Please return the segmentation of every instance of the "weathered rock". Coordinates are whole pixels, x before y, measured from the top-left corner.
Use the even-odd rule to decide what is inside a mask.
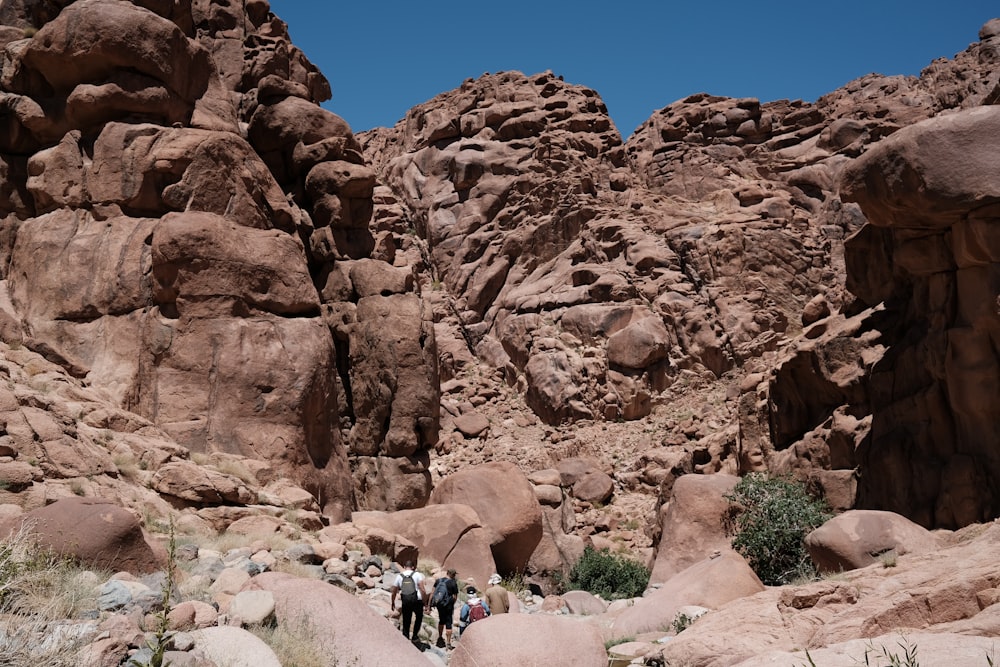
[[[878,561],[879,555],[888,554],[895,556],[932,551],[940,546],[940,542],[930,531],[895,513],[871,510],[852,510],[836,516],[806,536],[805,543],[813,562],[821,572],[836,572],[863,567]]]
[[[658,589],[626,609],[614,619],[610,631],[613,637],[629,637],[671,626],[680,607],[687,605],[696,605],[712,609],[716,609],[726,603],[764,590],[764,586],[743,558],[730,548],[720,554],[700,561],[673,576]]]
[[[274,596],[276,604],[275,612],[278,623],[301,628],[314,639],[314,645],[323,655],[330,656],[332,666],[375,661],[401,665],[425,666],[427,661],[418,650],[392,625],[356,597],[333,586],[319,585],[314,581],[277,573],[264,573],[254,578],[251,587],[255,589],[270,591]],[[329,632],[330,628],[339,628],[336,634]]]
[[[351,521],[359,526],[374,526],[405,537],[417,546],[421,555],[433,559],[446,568],[453,567],[458,571],[460,580],[467,580],[471,577],[482,584],[496,570],[490,547],[492,531],[485,529],[475,510],[467,505],[433,504],[423,508],[384,513],[380,512],[354,512]]]
[[[659,509],[660,541],[650,579],[651,584],[662,583],[698,562],[729,547],[731,539],[725,532],[725,519],[731,503],[724,497],[738,483],[738,478],[728,475],[684,475],[675,482],[669,502]]]
[[[469,626],[463,633],[460,641],[452,654],[450,664],[456,667],[486,666],[497,667],[513,663],[524,664],[562,664],[606,666],[607,660],[602,638],[596,628],[579,621],[555,616],[518,614],[500,614]]]
[[[39,509],[28,512],[0,527],[0,533],[7,535],[21,527],[37,542],[39,547],[78,561],[96,569],[121,570],[137,573],[150,572],[162,568],[166,554],[161,547],[152,545],[132,513],[107,500],[83,498],[65,498]]]
[[[576,590],[567,591],[561,596],[564,602],[572,614],[583,615],[598,615],[605,612],[607,608],[607,603],[601,600],[592,594],[586,591]]]
[[[442,480],[432,492],[430,502],[434,504],[466,504],[474,509],[491,535],[490,540],[494,559],[501,574],[522,571],[539,542],[542,533],[541,510],[530,484],[515,464],[503,462],[493,462],[458,472]]]
[[[229,626],[218,626],[191,631],[190,635],[197,650],[214,662],[235,661],[241,664],[254,664],[263,667],[281,667],[281,663],[274,651],[262,640],[250,632],[241,628]]]

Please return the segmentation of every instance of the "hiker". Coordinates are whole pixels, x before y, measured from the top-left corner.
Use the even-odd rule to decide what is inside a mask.
[[[469,625],[490,615],[490,610],[488,604],[483,600],[477,596],[477,589],[473,586],[469,586],[466,590],[468,597],[460,612],[460,620],[459,637]]]
[[[484,597],[491,614],[509,613],[509,599],[507,590],[500,585],[502,580],[499,574],[494,573],[488,580],[489,587],[484,593]]]
[[[407,562],[402,572],[396,576],[391,592],[390,608],[395,610],[396,594],[400,594],[401,602],[402,632],[407,638],[411,638],[409,631],[412,618],[413,624],[412,643],[418,644],[424,609],[423,600],[427,597],[423,588],[424,577],[420,572],[416,572],[412,562]]]
[[[438,636],[436,644],[437,648],[452,648],[452,633],[455,603],[460,592],[456,578],[458,572],[453,568],[447,570],[447,576],[441,577],[435,580],[431,595],[427,603],[427,612],[433,606],[437,608],[439,618],[438,627]]]

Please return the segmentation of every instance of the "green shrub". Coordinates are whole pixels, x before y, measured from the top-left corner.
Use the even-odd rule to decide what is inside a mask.
[[[639,597],[645,589],[649,578],[649,573],[643,565],[621,554],[614,554],[607,550],[597,551],[588,546],[581,557],[569,572],[569,588],[588,591],[608,600]]]
[[[735,505],[733,512],[734,533],[733,548],[743,555],[763,582],[768,585],[784,585],[798,578],[815,577],[815,570],[804,544],[805,536],[832,516],[823,502],[812,497],[801,483],[788,478],[770,477],[761,473],[751,473],[739,481],[727,498]]]

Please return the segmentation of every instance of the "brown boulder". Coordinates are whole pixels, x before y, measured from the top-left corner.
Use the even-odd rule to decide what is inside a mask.
[[[431,504],[466,504],[474,509],[491,535],[491,548],[500,574],[523,571],[542,536],[541,508],[530,483],[517,466],[508,462],[491,462],[460,471],[444,478],[432,492],[430,500]]]
[[[151,482],[152,487],[160,493],[196,504],[250,504],[256,502],[257,497],[239,478],[212,470],[188,461],[178,461],[165,464],[154,473]]]
[[[7,535],[23,526],[41,549],[49,549],[57,555],[73,559],[91,568],[115,571],[128,571],[136,574],[157,571],[165,566],[165,552],[162,547],[150,542],[134,514],[107,500],[96,498],[71,498],[60,499],[49,505],[26,513],[0,527],[0,534]]]
[[[490,425],[488,418],[477,412],[473,411],[457,416],[453,421],[455,428],[467,438],[476,438],[480,436],[488,430]]]
[[[765,587],[743,558],[731,549],[725,549],[718,555],[712,556],[698,562],[670,578],[658,589],[638,600],[614,619],[610,631],[613,637],[633,637],[644,632],[658,631],[671,626],[680,607],[692,604],[714,610],[728,602],[763,591]]]
[[[388,513],[371,511],[355,512],[351,515],[351,522],[361,527],[370,526],[403,536],[416,545],[421,556],[435,560],[444,568],[453,567],[458,571],[460,581],[471,577],[482,586],[496,570],[490,548],[489,534],[483,527],[475,511],[467,505],[445,505],[437,504],[417,509],[403,510]]]
[[[583,501],[601,504],[608,502],[614,491],[614,480],[608,475],[602,471],[592,471],[583,475],[573,484],[572,491],[573,498]]]
[[[556,463],[555,468],[559,473],[561,485],[567,487],[572,487],[586,475],[597,472],[605,472],[599,462],[592,458],[586,457],[568,457],[560,460]]]
[[[940,541],[930,531],[893,512],[870,510],[851,510],[838,515],[810,533],[804,541],[814,563],[821,572],[836,572],[864,567],[876,562],[881,554],[890,553],[897,555],[933,551],[940,547]]]
[[[731,541],[724,528],[726,517],[731,504],[725,497],[739,481],[738,477],[723,474],[709,475],[688,474],[680,477],[674,484],[669,502],[662,506],[659,513],[660,529],[660,538],[650,579],[651,584],[666,582],[676,574],[716,552],[728,548]]]
[[[646,317],[631,324],[608,338],[607,355],[609,364],[630,369],[643,369],[666,359],[671,345],[671,336],[660,318],[656,317]]]

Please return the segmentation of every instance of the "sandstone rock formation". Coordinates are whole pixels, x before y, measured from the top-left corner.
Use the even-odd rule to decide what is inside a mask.
[[[512,664],[567,664],[598,667],[608,663],[600,635],[596,629],[577,620],[544,615],[530,616],[523,614],[500,614],[476,623],[464,631],[449,664],[459,667],[465,666],[496,667]]]
[[[503,574],[523,572],[542,535],[541,509],[529,482],[515,464],[504,462],[494,462],[461,471],[442,480],[431,495],[431,504],[464,504],[475,510],[489,536],[493,557],[499,572]]]
[[[657,111],[624,145],[594,92],[567,84],[553,75],[488,74],[414,108],[393,129],[381,128],[359,135],[366,156],[389,191],[377,200],[375,218],[399,239],[412,229],[423,246],[416,266],[433,306],[444,378],[456,377],[480,364],[496,370],[492,378],[513,388],[543,423],[559,428],[596,420],[649,420],[668,429],[657,445],[675,448],[667,476],[647,468],[645,475],[615,480],[642,489],[654,475],[667,483],[687,472],[770,470],[806,478],[835,508],[880,507],[888,498],[863,481],[891,475],[920,456],[898,443],[869,456],[875,404],[868,376],[897,340],[880,303],[889,296],[886,243],[865,224],[868,206],[837,186],[847,165],[909,125],[947,112],[992,102],[996,85],[997,31],[985,26],[978,41],[952,60],[936,60],[918,77],[867,75],[814,102],[720,98],[699,93]],[[957,526],[994,513],[964,498],[970,445],[952,444],[946,482],[929,472],[918,504],[915,490],[892,494],[894,507],[926,525]],[[444,421],[445,455],[469,439],[463,409],[450,410]],[[712,404],[664,421],[662,409],[705,389],[716,393]],[[491,438],[503,439],[496,420],[490,420]],[[865,296],[866,280],[883,291]],[[600,455],[600,447],[587,443],[583,453]],[[884,262],[862,260],[878,250]],[[898,423],[900,406],[886,422]]]
[[[667,645],[644,649],[687,664],[725,664],[809,646],[842,656],[853,640],[917,627],[952,636],[996,635],[996,578],[975,548],[990,552],[994,530],[943,537],[970,575],[936,571],[907,538],[875,539],[838,563],[862,568],[847,580],[763,591],[718,530],[732,476],[756,470],[798,476],[840,511],[859,507],[894,510],[926,528],[953,528],[997,517],[998,320],[996,149],[1000,23],[988,23],[968,51],[933,63],[918,77],[865,76],[811,103],[693,95],[662,108],[623,143],[597,93],[552,74],[489,73],[414,108],[395,126],[358,135],[322,106],[330,85],[293,45],[266,1],[20,0],[0,4],[0,516],[12,520],[105,496],[120,499],[122,525],[163,529],[169,517],[182,534],[221,532],[255,543],[249,554],[198,557],[203,583],[224,615],[245,585],[270,592],[279,626],[322,617],[346,635],[349,661],[370,641],[393,649],[392,660],[423,660],[389,625],[382,558],[434,560],[481,584],[495,570],[524,574],[547,593],[588,545],[632,552],[664,586],[629,607],[612,605],[590,622],[618,637],[667,627],[689,603],[712,609]],[[488,637],[488,624],[469,632],[469,658],[482,663],[498,650],[552,649],[552,637],[584,638],[588,661],[597,630],[577,619],[553,627],[532,617],[529,632]],[[124,613],[93,652],[110,664],[141,643]],[[307,580],[255,574],[278,563],[266,541],[304,539],[281,557],[315,576]],[[584,606],[555,597],[522,600],[528,613],[560,614]],[[113,587],[141,611],[151,587],[132,581]],[[191,605],[174,622],[197,629],[220,619]],[[873,553],[897,546],[898,570],[869,564]],[[322,635],[321,646],[339,655],[342,636]],[[731,637],[751,620],[759,632]]]
[[[106,393],[118,405],[148,418],[176,442],[196,452],[238,454],[267,461],[311,491],[329,518],[344,519],[357,504],[382,509],[423,505],[431,489],[424,453],[437,439],[437,376],[433,334],[413,285],[383,260],[370,259],[375,241],[368,229],[375,181],[346,122],[317,104],[329,97],[329,83],[289,41],[286,27],[262,0],[246,4],[182,2],[163,3],[81,0],[61,3],[8,3],[3,12],[4,71],[0,86],[5,131],[0,150],[4,186],[2,268],[6,340],[21,342]],[[407,474],[409,492],[395,496],[366,492],[355,498],[349,457],[363,456],[357,476],[371,487],[385,486]]]

